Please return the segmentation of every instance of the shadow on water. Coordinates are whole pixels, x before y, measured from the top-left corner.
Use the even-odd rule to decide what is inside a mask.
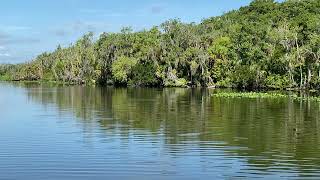
[[[92,126],[98,128],[104,136],[110,136],[119,133],[123,139],[130,139],[133,135],[141,136],[142,140],[146,135],[159,136],[164,141],[164,145],[172,155],[178,155],[186,151],[188,146],[196,147],[203,156],[211,156],[202,150],[208,149],[221,149],[225,154],[223,158],[237,158],[245,160],[248,165],[247,171],[273,172],[294,171],[301,176],[315,175],[319,177],[320,167],[320,103],[307,101],[299,102],[286,99],[231,99],[211,97],[210,95],[216,91],[211,89],[186,89],[172,88],[160,89],[126,88],[119,89],[110,87],[91,87],[73,86],[69,87],[32,84],[16,84],[13,86],[25,89],[27,96],[30,101],[46,106],[52,105],[57,107],[61,114],[66,113],[72,113],[80,123],[85,133],[90,133]]]

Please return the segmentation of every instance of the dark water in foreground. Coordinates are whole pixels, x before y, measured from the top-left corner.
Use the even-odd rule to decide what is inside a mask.
[[[227,179],[239,178],[294,179],[320,178],[320,103],[306,102],[295,102],[285,99],[227,99],[209,97],[215,90],[167,89],[123,89],[84,87],[59,87],[44,85],[0,84],[0,179],[108,179],[210,179],[214,178]]]

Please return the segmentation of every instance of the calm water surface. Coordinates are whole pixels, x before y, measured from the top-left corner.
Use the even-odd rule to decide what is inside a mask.
[[[257,178],[274,179],[320,179],[320,103],[293,101],[289,99],[229,99],[209,97],[216,90],[186,89],[122,89],[91,87],[61,87],[45,85],[0,83],[0,179],[30,179],[34,180],[55,179],[179,179],[253,179]]]

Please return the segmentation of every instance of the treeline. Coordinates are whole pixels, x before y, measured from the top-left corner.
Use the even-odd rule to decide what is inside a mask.
[[[269,0],[255,0],[248,6],[227,13],[221,16],[203,20],[200,24],[188,23],[183,23],[178,20],[170,20],[149,30],[134,32],[129,28],[123,28],[120,33],[104,33],[94,42],[92,33],[88,33],[71,46],[67,47],[58,47],[54,52],[41,54],[31,62],[15,65],[4,65],[0,67],[0,73],[2,79],[17,80],[32,80],[57,81],[72,84],[106,84],[138,86],[204,86],[229,87],[253,89],[258,88],[320,88],[320,0],[290,0],[280,3]]]

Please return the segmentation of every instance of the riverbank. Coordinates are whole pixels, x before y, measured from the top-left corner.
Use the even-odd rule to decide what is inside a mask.
[[[292,88],[288,89],[268,89],[244,90],[233,88],[217,87],[213,86],[209,87],[167,87],[163,86],[159,87],[152,87],[130,86],[120,86],[112,85],[90,84],[74,84],[66,83],[59,81],[12,81],[4,80],[0,78],[0,82],[16,83],[29,84],[39,85],[62,86],[67,86],[100,87],[128,88],[171,88],[194,89],[211,89],[215,91],[211,96],[214,97],[232,99],[238,98],[249,99],[290,99],[296,101],[311,101],[320,102],[320,95],[318,90],[295,89]]]
[[[96,82],[88,83],[82,82],[84,83],[76,83],[60,81],[50,80],[13,80],[9,78],[11,77],[5,76],[0,76],[0,81],[9,82],[31,83],[38,83],[62,85],[71,86],[75,85],[92,86],[103,86],[124,87],[135,87],[152,88],[156,87],[157,88],[198,88],[219,89],[231,89],[239,91],[248,92],[253,92],[272,91],[276,91],[297,92],[313,92],[311,93],[319,92],[319,90],[315,89],[300,88],[296,87],[297,88],[285,87],[281,88],[271,87],[263,87],[254,89],[236,88],[238,87],[228,86],[220,86],[216,85],[206,86],[202,86],[182,85],[155,85],[151,86],[139,85],[128,85],[118,84],[110,82],[102,84]]]

